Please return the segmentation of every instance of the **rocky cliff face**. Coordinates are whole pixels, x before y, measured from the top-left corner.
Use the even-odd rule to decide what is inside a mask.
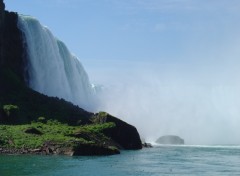
[[[0,0],[0,27],[2,27],[2,24],[4,17],[5,3],[4,5],[3,0]]]
[[[5,7],[5,5],[3,1],[4,0],[0,0],[0,19],[4,19],[3,18]],[[1,22],[0,20],[0,26],[1,24],[2,20]]]
[[[103,131],[104,134],[109,137],[117,143],[115,144],[120,144],[119,148],[126,149],[141,149],[142,147],[141,139],[137,130],[135,127],[117,118],[112,116],[109,114],[104,112],[100,112],[100,113],[95,114],[93,120],[94,123],[103,123],[112,122],[116,124],[117,125],[113,128],[107,129]]]
[[[17,25],[18,21],[18,17],[17,13],[5,11],[5,6],[3,2],[3,0],[0,0],[0,67],[2,71],[8,69],[9,71],[9,69],[17,75],[22,81],[24,78],[24,63],[23,65],[24,57],[24,45],[21,32],[18,28]]]
[[[3,31],[4,17],[5,3],[4,5],[3,0],[0,0],[0,66],[2,62],[2,53],[3,39]]]

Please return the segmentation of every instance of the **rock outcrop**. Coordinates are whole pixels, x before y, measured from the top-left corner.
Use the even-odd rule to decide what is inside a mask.
[[[157,139],[156,142],[157,143],[162,144],[166,144],[179,145],[184,144],[184,140],[178,136],[172,135],[165,135],[167,136],[163,136]]]
[[[103,133],[107,136],[111,138],[113,140],[118,144],[120,148],[125,149],[141,149],[142,147],[141,139],[137,130],[135,127],[117,118],[110,115],[110,114],[104,112],[100,112],[96,114],[95,114],[92,120],[95,123],[101,123],[112,122],[116,124],[117,125],[113,128],[104,130]]]

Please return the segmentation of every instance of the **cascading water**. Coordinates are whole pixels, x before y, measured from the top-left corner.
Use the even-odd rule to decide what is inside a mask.
[[[50,30],[46,27],[42,26],[39,21],[32,17],[28,16],[21,15],[19,16],[18,25],[19,29],[22,31],[25,37],[27,56],[27,63],[26,67],[28,75],[28,81],[29,87],[39,92],[49,96],[55,96],[66,100],[78,105],[83,108],[89,110],[93,110],[94,102],[94,89],[90,83],[88,76],[83,67],[77,58],[71,54],[63,42],[54,37]]]

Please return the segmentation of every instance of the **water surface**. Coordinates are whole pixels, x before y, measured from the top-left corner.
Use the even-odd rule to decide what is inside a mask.
[[[41,176],[39,175],[48,176],[58,176],[62,175],[71,176],[77,176],[92,175],[105,176],[109,175],[120,176],[126,175],[135,176],[155,176],[159,175],[163,176],[168,175],[212,175],[221,176],[232,175],[230,176],[240,175],[240,146],[160,146],[152,148],[135,151],[123,151],[120,155],[97,157],[79,157],[57,156],[43,156],[21,155],[0,155],[0,176]]]

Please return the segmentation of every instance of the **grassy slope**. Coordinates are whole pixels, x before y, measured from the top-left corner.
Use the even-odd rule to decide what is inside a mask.
[[[110,140],[101,133],[105,129],[114,127],[116,125],[113,123],[97,124],[93,125],[75,126],[70,126],[66,124],[61,123],[55,120],[49,120],[45,123],[39,122],[32,122],[31,124],[17,125],[0,125],[0,143],[1,147],[6,148],[23,149],[21,148],[30,149],[34,149],[42,147],[47,141],[53,142],[57,144],[73,144],[77,142],[79,144],[84,144],[101,145],[105,144]],[[38,133],[25,132],[30,129],[35,129]]]

